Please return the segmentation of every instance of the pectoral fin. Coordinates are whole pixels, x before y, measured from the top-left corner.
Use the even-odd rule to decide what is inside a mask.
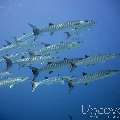
[[[14,86],[14,84],[10,85],[10,88],[13,88]]]
[[[50,46],[50,44],[48,43],[42,42],[40,43],[46,47]]]
[[[55,32],[50,32],[51,37],[54,33]]]
[[[76,68],[78,67],[74,64],[75,63],[70,62],[70,72],[71,72]]]
[[[40,83],[36,81],[32,81],[32,92],[34,92],[39,85]]]
[[[71,36],[70,32],[63,32],[65,33],[67,37],[65,38],[69,39]]]

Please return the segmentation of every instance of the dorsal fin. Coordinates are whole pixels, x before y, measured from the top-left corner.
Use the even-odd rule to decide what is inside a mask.
[[[54,62],[49,62],[47,63],[48,65],[53,63]]]
[[[62,76],[60,75],[62,74],[58,73],[58,77]]]
[[[53,71],[49,71],[49,74],[53,73]]]
[[[64,60],[68,60],[68,58],[64,58]]]
[[[83,72],[82,74],[83,76],[87,75],[87,73]]]
[[[63,32],[67,35],[67,39],[71,37],[71,34],[68,32]]]
[[[85,58],[87,58],[91,56],[85,55]]]
[[[5,56],[3,58],[5,59],[7,66],[6,70],[8,71],[11,67],[12,65],[12,60]]]
[[[47,79],[49,78],[45,76],[44,78]]]
[[[26,56],[21,56],[21,59],[24,59],[25,57]]]
[[[33,33],[35,37],[34,40],[35,41],[40,33],[40,29],[38,28],[34,25],[30,23],[27,24],[33,29]]]
[[[50,32],[51,37],[54,33],[55,32]]]
[[[7,45],[11,45],[13,43],[9,42],[11,41],[5,40],[7,44]]]
[[[50,22],[49,25],[49,27],[54,25],[54,24]]]
[[[3,45],[3,47],[6,47],[6,45]]]
[[[46,47],[50,46],[51,44],[43,42],[40,43]]]
[[[35,55],[35,53],[31,51],[28,51],[30,57],[36,56]]]

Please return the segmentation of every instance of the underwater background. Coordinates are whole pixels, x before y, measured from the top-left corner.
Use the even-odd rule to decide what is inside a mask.
[[[118,0],[55,0],[0,0],[0,47],[4,46],[5,40],[12,40],[14,36],[19,36],[25,32],[30,32],[33,30],[26,24],[29,22],[34,24],[39,27],[47,26],[49,22],[57,23],[61,23],[66,21],[75,20],[93,19],[97,23],[94,27],[89,30],[82,30],[79,36],[81,41],[83,41],[80,48],[60,53],[59,56],[60,58],[69,57],[84,57],[85,54],[90,55],[94,55],[108,53],[119,53],[120,51],[120,1]],[[82,115],[81,110],[81,105],[87,106],[90,105],[96,107],[110,107],[114,108],[116,107],[120,107],[120,74],[103,80],[96,81],[86,86],[83,85],[75,87],[69,95],[67,86],[55,85],[50,86],[40,87],[33,93],[31,91],[31,80],[19,85],[12,89],[8,88],[0,88],[0,120],[64,120],[69,120],[68,115],[72,115],[74,120],[87,120],[91,117]],[[63,73],[65,75],[69,75],[80,76],[82,72],[95,72],[100,70],[109,69],[120,69],[120,58],[112,60],[104,64],[100,64],[93,66],[85,67],[81,66],[76,69],[71,73],[66,69],[56,72],[48,76],[54,76],[59,73]],[[61,32],[57,32],[52,36],[48,35],[50,34],[45,34],[39,37],[38,42],[42,42],[55,43],[65,40],[65,35]],[[30,70],[26,68],[19,68],[13,65],[11,71],[19,75],[23,74],[31,77],[32,79],[32,74]],[[104,115],[97,119],[100,120],[105,120]],[[38,79],[43,79],[44,75],[42,74]],[[1,65],[1,72],[2,70],[4,65]],[[114,118],[109,118],[111,120]]]

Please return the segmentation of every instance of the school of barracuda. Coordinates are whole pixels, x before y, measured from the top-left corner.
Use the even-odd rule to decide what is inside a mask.
[[[0,53],[1,55],[0,60],[0,64],[5,63],[5,68],[4,70],[0,72],[0,86],[13,88],[15,86],[26,81],[31,80],[32,92],[34,92],[38,86],[44,86],[60,84],[61,85],[67,85],[69,89],[71,89],[76,86],[82,84],[87,85],[92,82],[119,74],[120,74],[120,70],[114,69],[108,69],[100,71],[88,73],[84,72],[82,74],[80,78],[73,76],[69,75],[63,76],[59,73],[55,76],[50,77],[46,76],[42,79],[40,78],[41,74],[41,73],[46,72],[50,74],[54,73],[52,72],[57,72],[66,68],[69,70],[69,73],[72,73],[76,68],[80,66],[84,66],[88,67],[92,65],[96,65],[100,63],[104,63],[106,62],[120,57],[120,53],[109,53],[94,55],[88,56],[90,55],[86,55],[83,57],[78,57],[70,58],[64,57],[64,59],[60,59],[58,55],[58,53],[63,52],[70,51],[76,48],[80,48],[82,46],[82,42],[74,39],[72,37],[72,41],[70,38],[75,35],[79,35],[83,30],[86,30],[96,25],[94,20],[76,20],[74,21],[68,21],[63,23],[57,24],[49,23],[49,25],[45,27],[41,28],[38,27],[30,23],[27,24],[32,28],[32,32],[28,33],[25,33],[21,36],[17,38],[17,37],[14,38],[14,42],[11,42],[6,40],[6,45],[0,48]],[[45,41],[41,42],[41,45],[43,45],[43,47],[39,47],[37,48],[36,40],[40,38],[39,37],[45,33],[49,33],[51,36],[56,32],[58,32],[61,31],[67,36],[67,41],[63,40],[60,42],[53,44],[46,43]],[[33,76],[32,80],[29,76],[20,76],[22,75],[17,76],[9,70],[16,64],[24,69],[25,67],[31,71],[33,75]],[[39,64],[40,66],[41,67],[36,67],[35,64]],[[24,50],[22,52],[18,51],[18,49]],[[13,52],[16,51],[15,53]]]

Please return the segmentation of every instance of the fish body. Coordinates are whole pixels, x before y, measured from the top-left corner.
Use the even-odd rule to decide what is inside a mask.
[[[87,65],[85,66],[94,65],[100,63],[104,63],[110,60],[120,57],[120,54],[118,53],[112,53],[110,54],[97,55],[93,56],[87,56],[84,58],[76,58],[70,59],[68,60],[72,62],[76,65]]]
[[[92,26],[96,23],[92,20],[77,20],[73,21],[68,21],[64,23],[56,24],[49,24],[49,27],[47,27],[40,29],[40,33],[47,32],[52,34],[57,31],[69,29],[82,29],[87,27],[88,29],[91,25]]]
[[[77,66],[73,66],[75,65],[67,59],[63,59],[65,60],[61,60],[56,62],[48,62],[48,64],[40,68],[32,67],[29,68],[32,69],[32,72],[34,76],[33,80],[37,77],[39,73],[44,72],[49,72],[50,75],[54,70],[56,70],[61,69],[67,67],[69,67],[71,69],[70,72],[72,71],[74,67],[75,67]]]
[[[36,63],[45,64],[46,63],[54,60],[54,57],[50,56],[31,56],[33,57],[28,56],[28,57],[17,59],[14,61],[12,62],[15,63],[16,63],[20,65],[26,66]]]
[[[85,28],[88,28],[94,25],[95,25],[95,21],[91,20],[77,20],[73,21],[68,21],[63,23],[57,24],[49,23],[49,26],[41,28],[38,28],[34,25],[30,23],[28,25],[33,29],[33,33],[35,37],[34,41],[39,35],[41,35],[43,33],[48,32],[46,33],[50,33],[50,35],[53,35],[54,32],[59,31],[72,29],[73,30],[81,30]]]
[[[21,56],[21,58],[15,59],[11,59],[5,56],[4,58],[6,63],[7,68],[6,69],[7,71],[11,68],[13,64],[17,64],[23,67],[27,67],[33,64],[39,63],[42,64],[48,63],[48,62],[56,60],[55,59],[55,58],[51,56]]]
[[[51,45],[48,46],[40,49],[39,51],[35,51],[34,54],[37,54],[43,56],[44,55],[48,55],[62,51],[67,50],[65,49],[79,48],[80,47],[80,43],[78,42],[74,42],[76,41],[72,42],[63,42]]]
[[[28,77],[17,77],[15,78],[9,78],[5,80],[0,80],[0,86],[9,86],[11,88],[18,84],[23,82],[29,79]]]
[[[102,79],[114,76],[115,75],[120,74],[120,70],[104,70],[102,71],[101,71],[93,73],[84,73],[82,77],[78,79],[79,78],[73,78],[75,79],[70,78],[66,78],[66,79],[68,82],[69,84],[69,81],[72,82],[73,85],[85,84],[86,85],[91,82]]]
[[[52,77],[47,79],[36,81],[32,81],[32,92],[34,92],[38,86],[44,86],[56,84],[60,84],[64,85],[64,77]]]

